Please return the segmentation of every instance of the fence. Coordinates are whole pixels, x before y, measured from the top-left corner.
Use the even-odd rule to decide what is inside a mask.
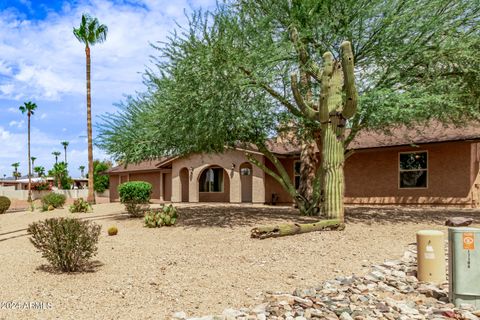
[[[15,190],[15,187],[13,186],[10,187],[0,186],[0,196],[5,196],[11,199],[22,200],[28,200],[28,190]],[[86,199],[88,195],[88,189],[73,189],[69,190],[53,190],[52,192],[65,195],[67,199],[72,198],[70,199],[75,199],[82,198]],[[51,191],[38,191],[32,190],[32,200],[39,199]],[[109,190],[104,191],[106,192],[100,193],[96,193],[96,197],[109,197]]]

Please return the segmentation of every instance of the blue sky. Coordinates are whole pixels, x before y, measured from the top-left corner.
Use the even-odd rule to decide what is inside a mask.
[[[92,47],[92,106],[94,121],[98,121],[98,115],[115,111],[114,104],[129,95],[142,90],[142,73],[150,64],[150,56],[155,54],[155,50],[150,47],[150,43],[165,40],[167,35],[175,29],[175,21],[181,25],[186,23],[185,13],[199,8],[212,9],[216,0],[179,0],[175,1],[153,0],[98,0],[76,1],[0,0],[0,88],[0,177],[11,175],[13,162],[21,162],[20,173],[27,174],[27,119],[17,108],[26,101],[34,101],[39,107],[32,119],[32,156],[37,157],[36,164],[50,169],[54,161],[52,151],[63,151],[60,141],[69,141],[68,159],[71,176],[79,176],[79,165],[87,165],[85,74],[85,59],[84,46],[72,35],[72,28],[78,26],[82,12],[90,13],[109,27],[107,42]],[[100,150],[94,149],[94,157],[102,160],[109,157]]]

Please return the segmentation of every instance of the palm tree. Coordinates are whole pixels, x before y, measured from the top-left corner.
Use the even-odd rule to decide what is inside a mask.
[[[38,177],[40,177],[44,176],[45,172],[45,168],[42,166],[38,166],[34,167],[34,172],[37,173]]]
[[[11,165],[14,169],[13,175],[15,179],[16,181],[18,177],[18,167],[21,165],[19,164],[21,163],[17,162],[12,164]]]
[[[52,155],[56,156],[55,157],[55,164],[59,163],[58,162],[58,158],[61,154],[61,152],[55,151],[51,153],[53,154]]]
[[[19,109],[22,113],[23,114],[27,113],[28,121],[28,176],[29,180],[28,187],[28,202],[32,202],[31,195],[31,170],[32,168],[30,150],[30,127],[31,117],[34,113],[34,111],[37,107],[38,106],[30,101],[28,102],[24,102],[24,105],[20,106]]]
[[[105,41],[107,36],[108,28],[107,26],[99,23],[98,19],[92,17],[87,14],[83,14],[82,17],[80,26],[73,29],[73,33],[78,40],[85,45],[86,61],[86,76],[87,98],[87,125],[88,147],[88,170],[89,174],[88,179],[88,194],[87,201],[91,203],[95,202],[93,186],[93,154],[92,135],[91,112],[91,90],[90,67],[90,47],[97,43],[101,43]]]
[[[36,171],[34,170],[35,168],[34,164],[37,158],[36,157],[32,157],[30,158],[31,160],[31,165],[33,169],[34,173]]]
[[[64,149],[64,153],[65,163],[67,163],[67,148],[69,144],[69,142],[67,141],[62,141],[61,144],[63,145]]]
[[[81,172],[81,176],[83,179],[84,175],[84,172],[85,166],[81,165],[80,167],[79,165],[79,169]]]

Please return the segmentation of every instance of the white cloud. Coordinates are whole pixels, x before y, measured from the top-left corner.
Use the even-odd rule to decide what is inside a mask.
[[[0,95],[0,110],[8,110],[0,119],[0,174],[11,172],[10,163],[21,161],[22,173],[26,172],[26,130],[15,133],[21,122],[15,116],[21,101],[34,101],[39,107],[39,119],[46,119],[36,122],[32,132],[32,155],[38,157],[36,164],[50,168],[53,160],[52,151],[62,151],[60,140],[70,140],[72,155],[69,159],[73,175],[79,165],[86,165],[86,132],[81,132],[85,126],[85,47],[72,35],[72,29],[80,24],[81,13],[90,12],[110,28],[106,42],[92,47],[92,111],[94,116],[107,111],[114,111],[113,103],[122,100],[125,94],[132,94],[143,89],[142,73],[150,63],[150,55],[159,55],[149,44],[165,40],[167,35],[176,28],[175,21],[182,25],[186,22],[184,10],[191,11],[190,6],[215,6],[215,0],[128,0],[82,0],[78,1],[63,1],[62,9],[57,12],[50,11],[44,20],[25,20],[26,15],[14,10],[0,10]],[[93,157],[102,159],[107,156],[95,148]],[[34,1],[20,0],[33,5]],[[69,128],[66,132],[61,128]]]
[[[133,2],[144,6],[134,6],[124,3],[94,0],[82,3],[78,6],[65,5],[62,12],[49,14],[45,20],[37,21],[23,20],[9,12],[0,13],[0,50],[2,57],[0,64],[0,74],[11,75],[11,89],[15,88],[16,92],[2,90],[0,97],[13,98],[13,93],[19,100],[18,93],[21,92],[23,97],[35,100],[39,99],[57,101],[67,94],[78,95],[85,95],[85,54],[83,45],[72,35],[72,28],[78,26],[82,12],[92,12],[100,21],[110,27],[106,42],[92,47],[92,90],[94,95],[107,96],[114,95],[119,100],[123,94],[131,94],[142,87],[141,75],[149,61],[149,56],[156,53],[150,44],[164,39],[175,28],[174,21],[181,23],[186,21],[184,13],[185,8],[189,8],[189,2],[182,0],[173,2],[169,1],[147,0]],[[214,0],[198,0],[192,2],[193,6],[214,4]]]
[[[24,120],[16,121],[17,120],[13,120],[9,122],[9,126],[12,127],[22,128],[24,126],[25,122]]]

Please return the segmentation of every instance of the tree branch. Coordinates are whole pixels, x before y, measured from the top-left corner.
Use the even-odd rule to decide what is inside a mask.
[[[242,72],[250,79],[251,83],[257,85],[268,93],[274,98],[287,108],[292,114],[298,117],[304,117],[304,116],[300,110],[298,109],[283,96],[272,88],[267,84],[260,82],[252,75],[251,71],[248,70],[243,67],[239,67]]]

